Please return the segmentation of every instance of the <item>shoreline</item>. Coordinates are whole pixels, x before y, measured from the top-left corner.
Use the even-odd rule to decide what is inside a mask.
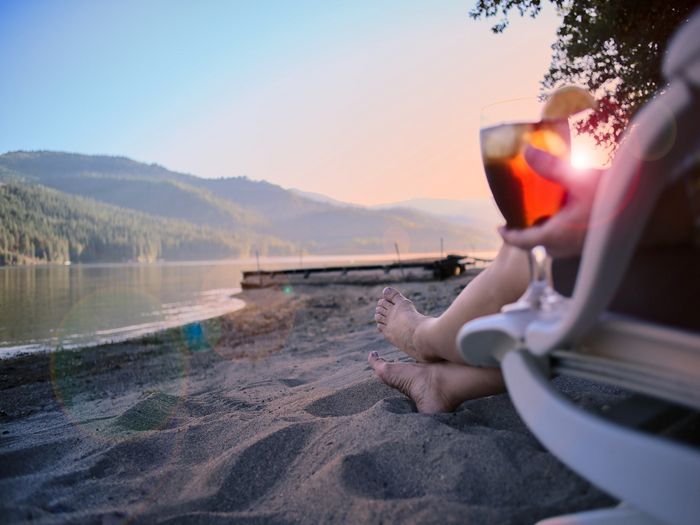
[[[143,339],[173,330],[181,330],[190,325],[204,322],[229,315],[246,307],[245,301],[240,297],[244,291],[240,290],[229,297],[236,304],[223,313],[219,312],[213,313],[208,311],[203,318],[194,318],[183,323],[180,319],[169,322],[159,322],[160,328],[139,328],[110,339],[98,340],[88,344],[83,343],[50,345],[46,342],[26,344],[15,346],[0,347],[0,363],[8,359],[39,354],[49,354],[61,351],[74,351],[78,352],[99,347],[130,343],[137,344]],[[123,331],[132,327],[120,327],[113,330]],[[148,325],[138,325],[144,327]]]
[[[67,264],[63,262],[36,262],[21,264],[0,264],[0,269],[11,268],[78,267],[146,266],[191,265],[228,265],[233,264],[250,265],[252,270],[258,262],[254,255],[246,257],[238,257],[215,259],[196,259],[174,260],[159,259],[152,261],[113,261],[71,262]],[[312,261],[324,262],[343,261],[357,262],[370,261],[393,261],[396,257],[395,253],[311,254],[305,253],[301,259],[302,264]],[[284,255],[269,255],[258,258],[262,265],[274,265],[288,263],[292,265],[299,265],[300,259],[298,253]],[[498,245],[493,248],[454,250],[458,252],[463,252],[470,256],[492,258],[498,253]],[[401,256],[406,259],[431,257],[438,258],[443,256],[440,252],[407,252]]]
[[[79,351],[86,348],[91,348],[132,341],[136,342],[142,337],[153,335],[165,330],[176,329],[192,324],[227,315],[245,307],[244,290],[240,282],[238,287],[229,289],[213,290],[208,293],[215,291],[226,294],[228,299],[243,304],[222,307],[218,305],[214,312],[210,306],[200,313],[196,312],[207,305],[201,303],[192,305],[193,312],[187,320],[177,319],[104,329],[93,334],[77,334],[38,341],[24,342],[10,346],[0,346],[0,362],[15,357],[39,353],[49,353],[61,350]],[[326,274],[315,274],[309,277],[302,274],[291,276],[279,275],[274,283],[268,283],[271,288],[327,286],[342,285],[374,286],[378,283],[394,284],[418,281],[428,282],[435,280],[430,271],[423,269],[396,269],[389,273],[376,270],[351,271],[346,271],[346,267],[338,267],[337,272],[330,271]],[[482,265],[467,268],[466,275],[474,275],[483,269]],[[231,261],[220,261],[222,265],[231,264]],[[110,332],[117,332],[116,336],[104,335]],[[132,266],[119,264],[118,267]],[[94,341],[84,342],[90,339]]]
[[[411,361],[384,341],[373,320],[374,304],[385,283],[369,285],[294,286],[293,290],[252,290],[244,292],[247,308],[200,323],[202,330],[175,328],[133,341],[0,361],[0,489],[4,495],[0,509],[7,522],[213,523],[227,521],[254,523],[312,523],[338,521],[434,523],[438,522],[521,523],[613,502],[547,454],[519,420],[506,394],[466,402],[454,413],[428,416],[416,413],[413,403],[375,378],[365,359],[372,350],[390,360]],[[446,281],[417,281],[398,284],[423,312],[437,316],[473,277],[466,275]],[[608,388],[563,380],[558,383],[568,393],[590,405],[599,406],[622,394]]]

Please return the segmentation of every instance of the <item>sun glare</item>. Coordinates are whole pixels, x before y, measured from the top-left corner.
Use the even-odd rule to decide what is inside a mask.
[[[591,137],[583,135],[579,135],[572,138],[571,164],[573,168],[580,170],[594,168],[605,168],[608,163],[608,157],[604,149],[597,146]]]
[[[571,159],[571,163],[574,168],[579,169],[584,169],[593,167],[593,162],[588,152],[584,151],[576,151],[572,152]]]

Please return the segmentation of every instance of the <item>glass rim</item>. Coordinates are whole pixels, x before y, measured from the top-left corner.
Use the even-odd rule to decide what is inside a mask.
[[[543,104],[544,102],[543,96],[547,98],[548,94],[534,94],[529,96],[517,97],[496,101],[485,105],[480,108],[480,112],[483,114],[484,110],[494,107],[507,104],[512,103],[527,101],[537,100],[539,104]]]
[[[485,129],[494,128],[502,125],[535,124],[547,121],[555,122],[560,121],[568,121],[568,118],[559,118],[543,119],[541,113],[547,98],[552,93],[539,93],[495,101],[481,107],[479,113],[480,129]],[[513,108],[512,110],[506,108]]]

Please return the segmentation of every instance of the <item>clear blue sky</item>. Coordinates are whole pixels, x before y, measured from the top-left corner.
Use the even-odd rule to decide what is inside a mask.
[[[203,176],[245,175],[361,203],[389,202],[417,196],[459,198],[488,196],[478,160],[479,109],[489,102],[535,92],[548,63],[558,19],[550,8],[535,21],[515,19],[505,35],[492,35],[488,29],[494,21],[476,22],[468,18],[471,1],[246,1],[0,1],[0,152],[21,149],[42,149],[123,155]]]

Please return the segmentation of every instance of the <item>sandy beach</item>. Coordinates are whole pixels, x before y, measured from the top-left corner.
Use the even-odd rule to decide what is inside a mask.
[[[521,422],[506,394],[466,402],[454,413],[428,416],[416,413],[413,403],[375,378],[365,359],[374,349],[389,360],[410,360],[383,340],[372,319],[383,282],[350,285],[298,286],[244,292],[247,307],[230,315],[126,343],[0,361],[0,520],[4,523],[405,523],[531,523],[544,517],[611,504],[613,500],[570,471],[542,447]],[[423,312],[438,315],[474,276],[470,273],[445,282],[410,282],[398,284]],[[626,393],[579,380],[557,378],[558,387],[579,402],[597,411]]]

